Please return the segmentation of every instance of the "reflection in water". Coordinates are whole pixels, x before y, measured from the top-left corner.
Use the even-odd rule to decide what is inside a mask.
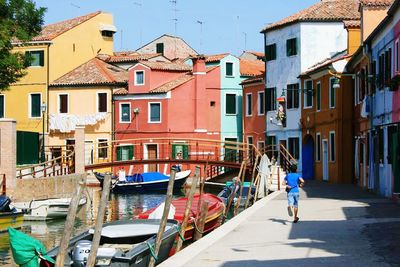
[[[153,208],[165,200],[165,194],[149,194],[145,195],[131,194],[111,194],[105,217],[106,222],[125,219],[133,219],[133,217],[148,209]],[[59,244],[64,230],[65,220],[55,220],[46,222],[42,221],[30,222],[25,221],[21,231],[22,231],[41,241],[47,249],[49,249]],[[93,218],[97,215],[97,211],[100,199],[101,193],[100,189],[90,189],[90,197],[91,201],[84,207],[80,211],[75,222],[74,235],[94,226],[94,222]],[[8,233],[0,233],[0,266],[13,262],[9,245]],[[182,196],[180,195],[176,195],[175,197]]]

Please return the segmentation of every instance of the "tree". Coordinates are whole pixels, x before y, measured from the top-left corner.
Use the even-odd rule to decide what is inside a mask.
[[[32,0],[0,0],[0,91],[7,90],[9,85],[16,82],[26,74],[25,70],[31,59],[28,55],[28,57],[21,53],[12,52],[13,42],[22,42],[22,44],[30,40],[41,31],[44,20],[43,18],[46,8],[37,8],[35,4]]]

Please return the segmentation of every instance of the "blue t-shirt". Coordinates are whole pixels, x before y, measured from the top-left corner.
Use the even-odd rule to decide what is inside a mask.
[[[298,184],[300,183],[300,175],[296,173],[291,173],[287,174],[285,178],[284,178],[287,184],[287,185],[291,186],[291,188],[290,192],[299,192]]]

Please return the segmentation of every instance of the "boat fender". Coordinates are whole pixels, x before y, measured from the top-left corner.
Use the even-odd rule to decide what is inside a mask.
[[[73,266],[76,267],[85,267],[90,254],[90,250],[92,245],[92,242],[88,240],[79,240],[75,245],[72,255]]]

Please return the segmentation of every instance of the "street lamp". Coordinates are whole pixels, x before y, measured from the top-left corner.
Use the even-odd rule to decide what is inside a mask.
[[[44,102],[43,101],[41,105],[42,117],[42,142],[41,159],[42,164],[45,160],[45,135],[44,137],[45,129],[45,114],[47,107],[46,103]]]

